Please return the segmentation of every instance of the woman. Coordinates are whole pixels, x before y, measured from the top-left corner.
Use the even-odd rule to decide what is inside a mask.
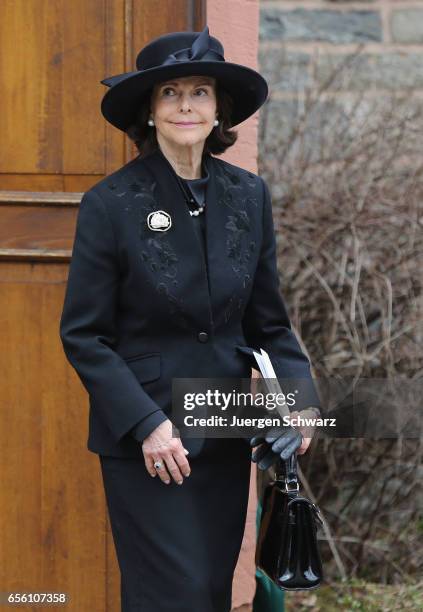
[[[253,114],[267,98],[267,83],[255,70],[225,62],[222,46],[205,28],[202,32],[176,32],[154,39],[137,55],[137,70],[101,81],[110,87],[101,103],[104,117],[135,140],[141,154],[84,193],[80,206],[60,330],[65,353],[90,395],[88,449],[99,455],[112,530],[121,573],[122,610],[145,612],[225,612],[230,610],[232,579],[242,540],[248,497],[252,447],[261,443],[253,458],[263,470],[281,457],[305,451],[309,443],[294,427],[266,439],[222,438],[172,436],[172,378],[250,378],[249,346],[268,350],[278,376],[299,377],[307,381],[302,408],[318,404],[308,362],[293,333],[278,287],[274,233],[269,189],[260,177],[210,155],[222,152],[235,142],[237,133],[227,130]]]

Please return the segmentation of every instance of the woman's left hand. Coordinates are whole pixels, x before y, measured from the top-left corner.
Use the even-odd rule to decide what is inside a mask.
[[[254,447],[260,444],[259,448],[254,452],[251,459],[258,464],[258,468],[262,470],[267,470],[276,460],[277,455],[283,460],[287,460],[295,452],[301,455],[306,452],[311,442],[315,427],[305,424],[294,426],[287,426],[282,430],[279,428],[274,428],[264,435],[260,434],[253,437],[250,441],[250,445]],[[316,412],[312,409],[307,409],[300,412],[294,411],[290,414],[290,418],[295,424],[295,419],[299,416],[305,419],[316,418]]]
[[[314,426],[306,425],[294,425],[295,429],[297,429],[303,435],[303,440],[301,444],[297,450],[297,454],[301,455],[305,453],[310,445],[315,428]],[[307,409],[300,412],[298,411],[293,411],[290,415],[290,419],[295,421],[295,417],[299,416],[304,419],[315,419],[316,415],[315,410]],[[305,437],[306,435],[309,436],[311,435],[311,437]]]

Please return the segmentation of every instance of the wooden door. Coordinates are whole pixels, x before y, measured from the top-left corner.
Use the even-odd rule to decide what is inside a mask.
[[[206,22],[203,1],[167,0],[0,0],[0,88],[0,318],[1,322],[0,391],[1,418],[0,423],[0,591],[66,593],[69,599],[66,609],[72,612],[119,612],[119,578],[102,485],[98,457],[85,449],[88,429],[88,398],[77,376],[65,358],[59,336],[59,325],[72,247],[78,204],[85,189],[129,160],[136,152],[127,137],[102,119],[100,101],[107,88],[99,82],[107,76],[133,69],[137,52],[152,38],[172,30],[201,30]],[[19,609],[41,609],[30,605]]]

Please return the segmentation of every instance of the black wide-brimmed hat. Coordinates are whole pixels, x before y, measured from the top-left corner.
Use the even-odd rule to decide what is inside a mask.
[[[137,70],[120,74],[103,79],[101,83],[109,87],[101,102],[101,112],[110,123],[124,132],[136,121],[137,113],[144,98],[151,93],[152,87],[156,84],[173,78],[196,75],[201,76],[205,75],[215,77],[220,85],[234,99],[230,125],[235,126],[254,114],[266,100],[268,93],[267,82],[258,72],[244,65],[227,62],[224,57],[224,49],[219,40],[209,34],[208,25],[200,32],[173,32],[155,38],[140,51],[136,60]]]

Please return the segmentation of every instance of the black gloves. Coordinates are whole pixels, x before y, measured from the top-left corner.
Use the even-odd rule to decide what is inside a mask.
[[[267,433],[259,434],[250,439],[250,446],[254,447],[260,444],[262,445],[252,454],[251,460],[258,464],[258,469],[265,470],[275,463],[279,458],[284,461],[290,458],[295,451],[301,446],[303,439],[302,434],[292,426],[283,427],[283,431],[279,428],[272,428]]]

